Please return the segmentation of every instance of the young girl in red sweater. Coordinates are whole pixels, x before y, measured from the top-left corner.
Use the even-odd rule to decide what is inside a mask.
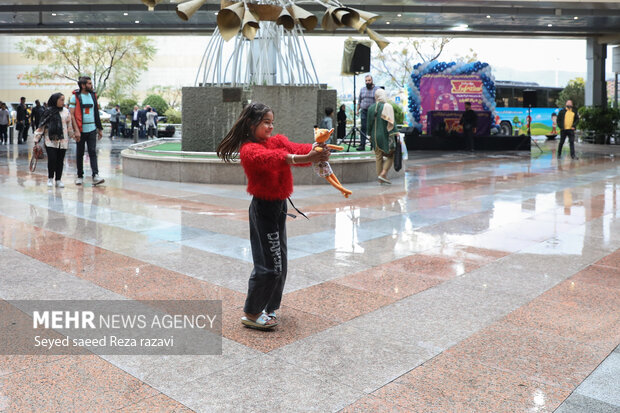
[[[249,327],[265,330],[273,329],[278,323],[275,310],[279,309],[287,273],[287,249],[286,228],[287,206],[286,201],[293,191],[293,180],[290,165],[301,166],[310,166],[313,162],[327,161],[330,155],[329,150],[314,151],[312,144],[301,144],[290,142],[287,137],[278,134],[272,137],[274,114],[269,107],[260,103],[252,103],[245,107],[237,121],[219,145],[217,149],[217,155],[226,162],[231,162],[238,153],[248,181],[247,192],[253,195],[249,210],[250,237],[254,266],[249,281],[249,287],[244,309],[245,315],[241,320],[243,324]]]

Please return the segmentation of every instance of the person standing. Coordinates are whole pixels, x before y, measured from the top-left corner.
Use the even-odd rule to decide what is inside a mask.
[[[146,116],[147,112],[150,107],[151,106],[147,105],[144,107],[145,108],[138,111],[139,131],[139,139],[147,138],[146,137],[146,121],[147,117]]]
[[[45,110],[38,99],[36,100],[35,101],[35,105],[32,109],[32,122],[31,124],[33,133],[38,127],[42,117],[44,110]]]
[[[567,137],[569,138],[570,154],[572,159],[577,160],[578,159],[575,153],[574,140],[575,142],[575,130],[579,120],[578,112],[573,110],[573,102],[567,99],[565,107],[559,113],[557,119],[557,123],[560,130],[560,138],[557,155],[557,159],[560,160],[562,155],[562,148]]]
[[[387,95],[386,91],[382,89],[378,89],[375,94],[376,103],[370,106],[368,110],[368,129],[369,135],[374,145],[374,149],[376,157],[376,166],[377,178],[381,183],[392,184],[387,178],[387,175],[394,162],[396,143],[395,137],[398,132],[395,123],[394,108],[387,100]]]
[[[96,95],[94,92],[91,78],[87,76],[81,76],[78,81],[79,89],[74,91],[69,103],[71,115],[76,130],[77,142],[76,160],[78,177],[75,181],[75,185],[82,185],[84,172],[83,165],[83,159],[86,145],[88,145],[88,151],[92,175],[92,182],[94,186],[105,182],[99,176],[96,147],[97,140],[101,139],[103,135],[103,129],[99,114],[99,108]]]
[[[248,292],[243,310],[245,314],[240,321],[246,326],[263,330],[273,329],[278,324],[276,312],[280,307],[288,267],[286,224],[287,216],[287,200],[293,192],[293,178],[290,166],[306,167],[315,162],[328,161],[330,150],[314,151],[312,145],[290,142],[286,136],[280,135],[272,136],[274,116],[273,112],[266,104],[254,103],[246,106],[232,128],[223,139],[217,149],[217,156],[225,162],[230,162],[238,155],[247,179],[247,192],[253,196],[249,209],[250,240],[254,267],[251,274],[248,286]]]
[[[126,125],[126,120],[127,116],[120,111],[119,110],[119,115],[118,132],[120,137],[126,137],[125,133],[127,128]]]
[[[139,123],[139,116],[140,108],[136,105],[133,110],[132,114],[131,127],[131,136],[134,137],[134,129],[138,128],[138,130],[140,126]]]
[[[48,179],[47,186],[52,188],[55,179],[55,186],[59,188],[65,187],[61,180],[62,176],[65,155],[68,148],[69,139],[77,136],[73,128],[73,123],[70,112],[67,108],[64,107],[65,99],[64,95],[60,93],[55,93],[48,99],[48,108],[42,114],[39,126],[36,130],[34,136],[34,140],[37,145],[44,136],[45,147],[48,157]]]
[[[151,139],[155,139],[157,134],[156,133],[157,119],[158,113],[150,107],[148,107],[146,113],[146,120],[145,124],[147,129],[148,137],[149,141]]]
[[[329,130],[334,128],[333,127],[333,115],[334,111],[332,107],[327,107],[325,110],[325,116],[321,121],[319,125],[320,128]],[[332,138],[331,137],[324,143],[330,143],[330,142]]]
[[[346,122],[347,118],[345,110],[346,108],[344,104],[340,106],[339,111],[337,114],[337,132],[336,134],[337,138],[337,142],[339,143],[343,141],[346,135]]]
[[[468,146],[468,150],[472,152],[474,151],[474,135],[476,130],[477,124],[477,117],[476,113],[472,110],[471,106],[471,102],[465,102],[465,111],[461,117],[459,122],[463,127],[463,131],[465,140]]]
[[[8,137],[7,133],[10,122],[10,113],[7,108],[6,104],[3,101],[0,105],[0,144],[7,145],[8,141]]]
[[[373,79],[371,75],[367,75],[365,78],[365,87],[360,90],[359,97],[359,105],[357,109],[357,114],[360,115],[361,121],[361,132],[360,137],[361,141],[360,145],[355,149],[358,151],[364,151],[365,149],[367,133],[367,120],[368,108],[375,103],[375,94],[378,88],[378,87],[374,85]],[[371,141],[371,150],[373,144]]]
[[[333,127],[333,112],[334,112],[333,108],[329,107],[328,106],[325,110],[325,115],[320,124],[319,127],[325,129],[332,129]]]
[[[17,108],[16,114],[16,118],[17,122],[16,128],[18,132],[18,144],[26,143],[28,136],[29,120],[29,116],[26,105],[26,100],[25,96],[20,98],[20,103]]]
[[[110,120],[111,126],[111,131],[110,138],[113,139],[119,136],[119,127],[120,111],[120,107],[121,106],[117,105],[112,109]]]

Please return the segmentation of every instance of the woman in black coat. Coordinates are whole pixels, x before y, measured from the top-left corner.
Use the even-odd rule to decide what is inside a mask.
[[[339,111],[337,114],[337,142],[341,142],[345,137],[346,133],[346,123],[347,117],[345,111],[345,106],[344,104],[340,106]]]

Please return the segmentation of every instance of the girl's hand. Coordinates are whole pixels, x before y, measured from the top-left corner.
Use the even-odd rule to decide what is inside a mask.
[[[329,150],[324,150],[320,152],[315,150],[311,150],[306,156],[309,162],[315,163],[325,161],[329,160],[330,152]]]

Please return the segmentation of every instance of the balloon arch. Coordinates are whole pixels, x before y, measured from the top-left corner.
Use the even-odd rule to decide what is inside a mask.
[[[422,124],[420,123],[421,113],[421,106],[420,83],[423,76],[431,74],[438,74],[471,75],[469,74],[479,75],[483,85],[482,94],[483,109],[492,112],[491,120],[496,118],[496,107],[495,98],[496,96],[495,79],[489,64],[482,62],[446,62],[430,61],[416,64],[410,77],[408,88],[409,96],[408,106],[409,112],[409,120],[411,125],[420,131],[422,130]]]

